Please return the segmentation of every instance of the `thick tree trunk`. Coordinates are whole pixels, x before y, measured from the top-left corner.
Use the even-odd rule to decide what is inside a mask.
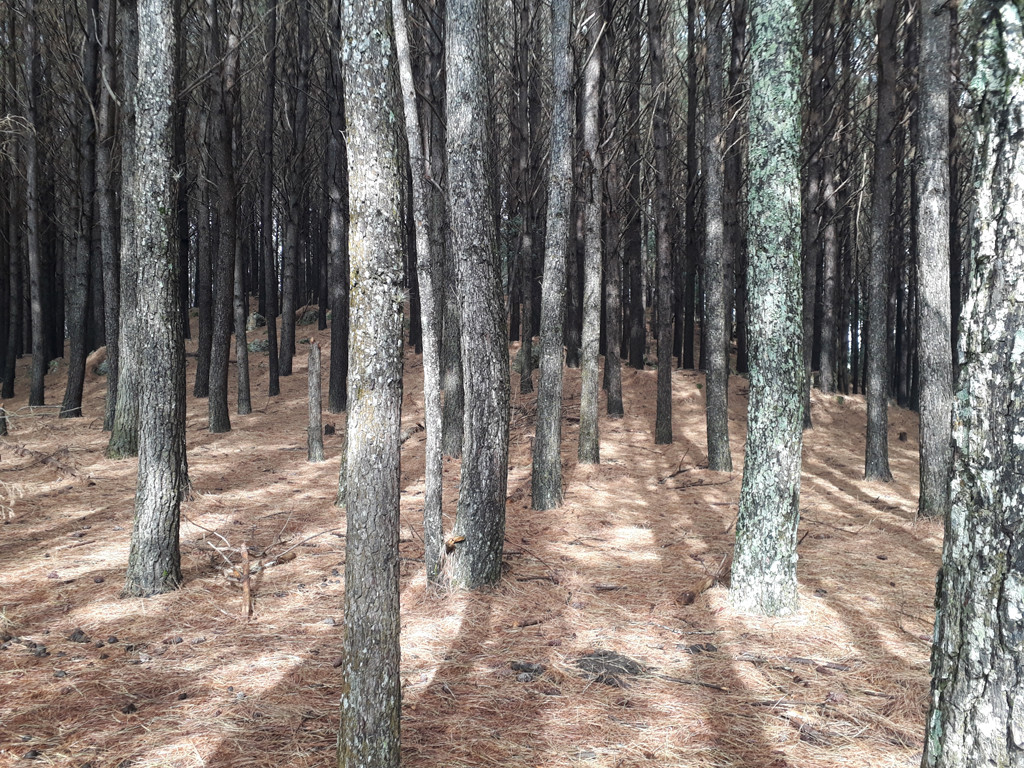
[[[392,7],[412,182],[412,194],[419,279],[424,379],[424,405],[426,434],[424,492],[424,546],[427,577],[432,582],[440,579],[443,553],[442,486],[443,477],[441,388],[439,307],[435,285],[438,230],[430,215],[428,204],[429,171],[424,151],[425,135],[421,132],[413,76],[407,25],[403,3],[399,0],[393,0]]]
[[[658,357],[655,444],[673,443],[672,413],[672,353],[673,283],[671,229],[670,177],[668,135],[668,103],[665,91],[663,26],[667,5],[659,0],[652,0],[648,13],[648,27],[652,88],[656,96],[653,118],[653,138],[655,159],[654,202],[656,225],[657,272],[657,341]],[[684,330],[683,357],[689,352],[689,368],[693,363],[692,333]],[[691,175],[694,171],[695,163],[687,169]],[[687,219],[690,211],[688,196]],[[687,253],[691,245],[688,238]]]
[[[602,186],[603,164],[600,143],[601,58],[598,48],[603,29],[600,0],[588,0],[586,15],[590,18],[586,46],[589,56],[584,65],[583,88],[583,148],[585,155],[583,179],[580,189],[584,211],[584,273],[580,417],[578,459],[581,464],[599,464],[599,439],[598,406],[599,388],[598,360],[599,352],[602,269]]]
[[[925,0],[921,7],[920,116],[916,151],[919,159],[916,174],[918,205],[917,226],[918,326],[920,377],[920,487],[919,514],[926,516],[945,516],[949,503],[950,472],[952,464],[951,419],[952,397],[952,369],[949,261],[949,114],[951,21],[948,3]]]
[[[800,110],[800,19],[795,0],[766,0],[751,7],[752,58],[749,150],[750,290],[750,391],[747,439],[732,574],[731,601],[738,610],[771,615],[784,615],[797,607],[796,552],[801,466],[804,371],[802,354],[799,174]]]
[[[951,503],[946,516],[943,564],[938,580],[932,670],[932,690],[922,765],[926,768],[997,767],[1018,768],[1024,764],[1024,732],[1020,713],[1024,697],[1024,588],[1024,533],[1021,522],[1024,494],[1024,283],[1024,120],[1024,71],[1019,54],[1024,45],[1020,5],[1010,2],[987,2],[975,9],[982,24],[973,30],[978,58],[972,84],[977,140],[977,201],[974,242],[978,244],[960,345],[962,362],[954,415],[954,468]],[[945,85],[946,66],[937,64]],[[943,10],[935,21],[947,18]]]
[[[400,158],[399,126],[394,116],[401,114],[392,32],[392,14],[389,0],[369,0],[358,5],[342,3],[346,86],[346,114],[351,220],[349,235],[352,325],[349,375],[351,384],[345,448],[347,527],[345,575],[345,629],[342,697],[337,760],[340,768],[399,768],[401,717],[399,574],[400,421],[402,397],[403,333],[401,308],[404,291],[403,224],[401,219],[403,170]]]
[[[453,538],[464,537],[450,554],[451,584],[469,589],[498,582],[504,538],[509,426],[509,367],[499,266],[495,244],[486,163],[486,126],[480,117],[488,111],[486,67],[487,35],[484,0],[450,0],[447,5],[447,149],[452,253],[458,270],[462,328],[462,357],[465,374],[465,409],[460,493]]]
[[[178,537],[180,502],[186,490],[184,344],[181,330],[177,279],[178,263],[173,221],[173,179],[171,163],[171,101],[173,76],[171,3],[167,0],[138,0],[139,74],[136,97],[137,164],[129,192],[136,217],[135,237],[139,261],[139,310],[141,317],[137,327],[142,369],[147,371],[141,382],[139,457],[134,521],[124,595],[147,596],[178,588],[182,580]]]
[[[569,0],[552,0],[551,43],[554,88],[552,96],[551,150],[540,333],[540,371],[538,387],[536,436],[533,453],[532,474],[532,507],[538,510],[550,509],[562,503],[561,449],[563,354],[565,306],[566,257],[569,245],[569,213],[572,190],[572,127],[571,53],[570,42],[571,8]]]
[[[724,226],[724,136],[721,116],[725,105],[723,95],[724,64],[722,50],[723,37],[722,22],[723,10],[721,0],[711,0],[706,27],[708,106],[705,121],[704,161],[705,175],[705,296],[704,329],[707,348],[706,391],[706,419],[709,468],[715,471],[732,472],[732,465],[728,426],[728,385],[729,369]]]

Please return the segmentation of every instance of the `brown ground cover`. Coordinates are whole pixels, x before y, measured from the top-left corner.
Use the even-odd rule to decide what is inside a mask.
[[[513,396],[505,577],[497,588],[472,594],[438,594],[425,584],[422,561],[423,432],[417,432],[404,444],[402,483],[403,763],[410,768],[718,766],[793,768],[912,766],[919,763],[926,703],[934,578],[941,553],[941,522],[916,521],[917,419],[905,410],[890,410],[892,485],[863,481],[864,399],[813,394],[814,429],[806,435],[799,551],[800,612],[786,619],[757,619],[733,614],[721,585],[686,603],[684,593],[719,566],[731,549],[741,476],[747,381],[734,376],[731,387],[734,474],[711,473],[706,467],[702,374],[673,372],[675,444],[653,445],[655,372],[624,370],[625,419],[601,421],[601,466],[575,466],[579,373],[569,370],[566,382],[565,504],[547,513],[530,510],[529,479],[535,396]],[[333,506],[345,418],[324,414],[338,432],[325,438],[327,463],[305,462],[306,346],[300,345],[294,376],[283,380],[280,398],[266,398],[266,355],[251,354],[255,413],[233,418],[231,434],[208,435],[205,403],[189,397],[188,455],[195,498],[184,504],[181,537],[185,585],[175,593],[146,600],[119,600],[130,532],[135,461],[107,461],[101,421],[105,379],[89,369],[83,419],[57,420],[52,409],[27,409],[27,358],[21,361],[10,436],[0,440],[0,515],[0,636],[12,636],[0,654],[0,766],[328,766],[333,762],[339,696],[345,513]],[[293,546],[297,556],[256,576],[254,619],[242,615],[241,589],[223,575],[224,560],[211,548],[243,545],[273,556]],[[644,673],[583,677],[575,660],[600,649],[640,661]],[[422,423],[422,368],[417,355],[406,356],[404,428]],[[458,486],[458,462],[445,465],[446,510],[453,512]],[[60,403],[65,383],[60,369],[47,377],[47,402]],[[318,338],[329,357],[329,334],[304,325],[298,333]],[[79,628],[88,642],[68,639]]]

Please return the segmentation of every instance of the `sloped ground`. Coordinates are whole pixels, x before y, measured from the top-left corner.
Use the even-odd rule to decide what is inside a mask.
[[[530,510],[529,480],[535,397],[514,395],[505,577],[496,589],[472,594],[438,594],[426,585],[422,569],[423,432],[415,433],[403,447],[403,756],[408,768],[718,766],[881,767],[919,764],[926,704],[934,580],[941,549],[941,522],[916,521],[917,421],[907,411],[891,410],[892,485],[863,481],[864,399],[814,394],[814,429],[806,434],[799,553],[801,612],[783,620],[752,619],[732,613],[724,586],[713,587],[687,606],[683,594],[719,566],[731,549],[740,483],[747,382],[734,376],[731,392],[734,474],[707,471],[701,374],[674,372],[675,444],[653,445],[655,372],[624,370],[625,419],[601,421],[601,466],[576,467],[579,372],[567,372],[564,454],[567,485],[564,506],[544,513]],[[339,431],[326,437],[327,463],[305,462],[306,347],[300,344],[295,376],[282,380],[282,396],[266,398],[266,355],[251,355],[255,414],[233,418],[231,434],[209,435],[204,402],[189,397],[188,456],[196,498],[183,505],[182,546],[185,586],[172,594],[146,600],[118,598],[127,558],[135,461],[107,461],[101,422],[105,378],[88,375],[84,419],[57,420],[52,409],[24,409],[28,360],[22,360],[11,436],[0,440],[0,480],[9,510],[0,533],[0,635],[15,636],[0,653],[0,766],[325,766],[333,764],[339,694],[345,513],[333,506],[344,416],[324,415]],[[265,570],[257,579],[253,620],[243,618],[241,590],[222,574],[223,561],[210,545],[238,548],[243,544],[275,554],[295,545],[296,559]],[[584,678],[574,660],[596,650],[614,651],[644,664],[645,674]],[[403,427],[422,423],[422,370],[418,356],[408,355]],[[453,512],[458,486],[458,462],[446,462],[446,508]],[[47,376],[47,402],[60,403],[64,382],[60,370]],[[302,325],[298,334],[320,338],[329,361],[328,334]],[[67,639],[80,628],[89,642]]]

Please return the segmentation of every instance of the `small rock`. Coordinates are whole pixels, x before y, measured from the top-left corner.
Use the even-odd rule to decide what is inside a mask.
[[[177,696],[177,700],[182,701],[182,700],[186,700],[188,698],[188,694],[186,692],[182,692]]]
[[[99,656],[100,661],[101,660],[104,660],[108,658],[109,658],[109,654],[103,653]]]
[[[121,712],[125,714],[131,714],[137,712],[138,710],[137,706],[133,703],[129,703],[121,708]]]
[[[336,568],[335,568],[331,570],[331,576],[334,577],[339,577],[340,573],[338,569]]]
[[[23,759],[33,760],[41,756],[42,753],[38,750],[32,749],[23,755]]]
[[[588,750],[578,752],[578,758],[582,760],[593,760],[597,759],[597,755],[595,752]]]
[[[330,617],[323,620],[322,623],[329,626],[335,626],[336,622],[334,618]]]
[[[525,672],[520,672],[516,678],[517,681],[523,683],[533,682],[535,678],[535,675]]]
[[[86,643],[90,642],[90,638],[81,628],[77,628],[66,638],[72,642],[81,643]]]
[[[324,427],[324,435],[332,435],[336,434],[336,429],[335,425],[331,423],[327,423]]]
[[[341,666],[344,662],[344,656],[337,656],[332,662],[332,667],[337,668]]]
[[[102,576],[95,576],[93,579],[94,583],[100,584],[105,582],[105,578]]]
[[[196,645],[201,644],[207,641],[204,635],[203,636],[192,639],[189,644]]]
[[[57,678],[63,678],[67,677],[67,672],[63,670],[56,670],[54,673],[54,677]]]
[[[115,644],[119,642],[118,637],[112,635],[108,637],[106,642],[109,644]]]
[[[546,667],[543,663],[526,662],[514,661],[510,663],[511,669],[518,672],[522,672],[534,675],[545,672]]]
[[[44,658],[50,655],[45,646],[40,644],[35,646],[33,650],[33,654],[35,657]]]
[[[94,646],[97,648],[101,648],[105,646],[105,644],[102,640],[99,640],[95,641]]]
[[[179,636],[174,637],[166,638],[161,642],[166,645],[175,645],[183,643],[183,638]]]

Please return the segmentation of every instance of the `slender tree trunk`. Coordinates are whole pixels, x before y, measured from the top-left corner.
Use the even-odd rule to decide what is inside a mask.
[[[728,281],[733,287],[734,297],[731,304],[735,307],[736,369],[738,373],[747,373],[746,326],[746,268],[744,224],[742,193],[743,185],[743,149],[742,145],[745,83],[744,70],[747,18],[747,0],[733,0],[731,12],[732,22],[725,135],[725,167],[723,199],[725,265]],[[730,299],[727,293],[726,301],[727,337],[730,329]]]
[[[221,61],[220,80],[214,87],[217,92],[215,113],[217,138],[215,156],[218,169],[219,234],[213,290],[213,326],[208,407],[210,432],[219,433],[231,430],[228,402],[228,376],[232,323],[232,306],[235,294],[235,271],[237,240],[237,195],[234,160],[234,116],[239,53],[241,0],[231,0],[227,34],[227,49],[221,53],[218,12],[214,0],[207,0],[209,29],[213,39],[211,61]]]
[[[140,67],[137,90],[136,131],[140,153],[130,189],[136,220],[135,235],[139,261],[139,305],[142,321],[137,326],[142,368],[148,374],[141,380],[139,459],[134,521],[124,595],[146,596],[176,589],[182,581],[178,535],[180,502],[188,486],[185,453],[185,404],[184,349],[178,301],[176,238],[174,234],[173,181],[171,158],[171,104],[173,75],[171,3],[167,0],[138,0],[139,61]]]
[[[721,117],[724,105],[723,93],[724,65],[722,50],[723,39],[722,24],[723,8],[720,0],[711,0],[707,17],[706,32],[708,103],[706,115],[704,151],[705,185],[705,297],[704,329],[707,348],[706,399],[706,419],[709,468],[715,471],[732,472],[732,465],[728,426],[728,384],[729,370],[724,229],[724,135]]]
[[[266,27],[264,45],[266,53],[266,68],[264,78],[264,92],[262,138],[262,171],[260,202],[260,244],[266,311],[268,351],[268,396],[274,397],[280,394],[277,334],[277,303],[278,293],[276,259],[273,229],[273,185],[275,104],[277,44],[277,0],[266,0]],[[331,71],[341,66],[334,61],[341,53],[332,48]],[[332,337],[332,383],[334,367],[334,346]],[[347,284],[347,265],[344,273]],[[341,30],[335,30],[335,38]],[[343,238],[347,243],[347,232]],[[329,397],[329,403],[333,403],[333,399]],[[347,353],[344,357],[347,366]]]
[[[953,404],[949,261],[950,226],[949,191],[949,115],[951,20],[948,4],[924,0],[921,10],[920,97],[920,116],[916,147],[919,160],[916,173],[918,205],[917,227],[918,327],[920,375],[920,489],[919,514],[926,516],[944,516],[948,510],[952,461],[951,410]]]
[[[299,249],[302,190],[305,184],[305,159],[308,119],[308,88],[311,52],[309,24],[310,0],[298,0],[298,44],[294,86],[293,141],[288,171],[287,211],[282,272],[281,335],[279,355],[279,372],[281,376],[289,376],[292,372],[292,361],[295,351],[296,298],[301,296],[305,304],[304,286],[300,285],[299,262]]]
[[[682,310],[683,316],[680,367],[693,370],[695,364],[694,347],[696,303],[696,276],[698,260],[698,228],[697,208],[699,183],[697,125],[698,80],[697,75],[697,40],[698,36],[696,0],[687,0],[687,77],[686,174],[687,184],[685,206],[685,262],[681,276],[683,281]],[[660,346],[661,322],[659,307],[657,321],[659,329],[659,393],[662,367]],[[668,182],[664,177],[667,171],[658,169],[656,173],[659,187]],[[661,201],[655,204],[658,220],[658,237],[661,237]],[[657,167],[659,152],[665,153],[668,149],[658,150],[659,139],[655,137],[655,163]],[[659,271],[658,279],[659,285],[672,285],[662,282],[665,278]],[[659,244],[658,264],[660,269],[661,257]],[[662,193],[656,189],[655,194],[657,200]],[[654,118],[663,122],[668,118]],[[671,433],[665,442],[671,442]],[[667,233],[668,227],[666,218],[665,228]],[[660,139],[664,144],[668,139]]]
[[[391,8],[389,0],[369,0],[363,4],[342,3],[346,87],[346,115],[351,215],[350,237],[352,322],[349,377],[351,385],[346,434],[346,498],[345,629],[342,697],[337,759],[339,768],[397,768],[400,764],[400,720],[401,712],[399,578],[400,422],[402,395],[402,299],[404,291],[403,226],[401,219],[403,172],[396,115],[401,113]]]
[[[328,72],[330,86],[327,95],[330,132],[328,137],[327,154],[328,195],[330,204],[328,228],[329,294],[331,309],[331,355],[328,406],[329,412],[338,413],[346,411],[348,392],[347,387],[349,344],[349,267],[348,244],[349,232],[347,154],[344,140],[345,124],[345,87],[342,70],[341,51],[341,0],[332,0],[329,13],[331,51]]]
[[[172,115],[173,166],[178,179],[175,188],[176,232],[178,239],[179,277],[179,297],[183,335],[186,340],[191,338],[191,324],[190,277],[189,270],[191,239],[189,211],[189,193],[186,139],[187,96],[184,92],[184,69],[186,65],[187,38],[184,29],[184,0],[174,0],[172,7],[174,22],[174,73]],[[110,325],[108,320],[108,362],[110,358],[109,348]],[[109,80],[113,83],[113,74]],[[105,281],[105,294],[107,289]]]
[[[29,405],[44,405],[44,392],[47,363],[44,344],[45,328],[43,317],[41,286],[41,259],[39,229],[39,199],[37,138],[38,122],[36,68],[38,58],[36,28],[35,0],[25,0],[24,57],[26,120],[29,126],[24,135],[26,194],[26,245],[30,277],[30,294],[32,329],[32,363]]]
[[[606,259],[604,296],[605,302],[605,348],[604,387],[606,391],[606,410],[609,417],[623,416],[621,368],[623,313],[622,308],[623,283],[622,278],[622,217],[623,201],[622,178],[622,147],[609,147],[604,154],[606,173],[606,212],[605,219]],[[622,117],[617,96],[619,73],[615,48],[614,25],[615,3],[611,0],[603,0],[602,4],[605,32],[600,45],[600,53],[606,82],[602,107],[604,115],[606,135],[622,135]]]
[[[552,94],[551,151],[544,268],[542,294],[540,368],[537,405],[537,419],[532,468],[532,505],[534,509],[543,510],[559,506],[562,500],[561,450],[563,353],[565,302],[566,257],[569,245],[569,212],[572,193],[572,127],[571,50],[570,45],[571,11],[569,0],[552,0],[551,43],[554,89]]]
[[[585,223],[584,238],[584,273],[582,351],[581,361],[582,375],[578,459],[581,464],[599,464],[599,435],[598,412],[599,382],[598,366],[600,327],[600,299],[602,279],[602,189],[603,161],[600,146],[601,57],[598,48],[603,33],[602,14],[599,0],[588,0],[587,15],[593,20],[589,23],[586,46],[589,56],[584,64],[583,91],[583,146],[585,157],[582,191]]]
[[[672,408],[672,299],[673,273],[672,268],[672,244],[670,238],[670,218],[671,214],[668,127],[668,104],[665,89],[663,24],[667,6],[660,0],[652,0],[648,13],[648,31],[652,84],[652,90],[656,95],[653,119],[653,137],[655,158],[654,205],[656,218],[658,359],[655,444],[673,443]],[[692,367],[692,333],[684,330],[683,355],[685,359],[688,348],[690,358],[688,367]],[[693,174],[695,166],[688,163],[688,173]],[[688,204],[687,213],[688,222],[690,209]]]
[[[735,545],[730,598],[737,610],[770,615],[789,614],[797,608],[796,553],[801,466],[804,371],[802,355],[799,174],[800,158],[800,16],[795,0],[766,0],[751,6],[752,59],[749,144],[750,290],[750,392],[747,439]]]
[[[102,276],[104,287],[104,315],[106,331],[107,393],[104,418],[104,430],[112,430],[116,414],[117,389],[120,367],[119,334],[120,292],[115,215],[114,182],[111,158],[115,124],[114,107],[109,88],[104,86],[99,88],[97,116],[97,152],[98,212],[103,268]],[[113,0],[102,0],[99,11],[100,33],[100,61],[101,81],[112,85],[116,79],[114,63],[116,19]]]
[[[82,48],[83,92],[78,135],[80,154],[78,174],[79,198],[79,229],[70,274],[66,275],[69,285],[69,345],[68,376],[60,418],[81,417],[87,349],[87,323],[89,307],[89,277],[93,246],[93,211],[96,182],[96,160],[94,134],[96,127],[94,120],[97,86],[98,41],[96,23],[96,0],[89,0],[90,4],[86,20],[86,37]]]
[[[641,168],[639,137],[641,129],[640,106],[640,49],[641,27],[638,11],[631,11],[627,16],[628,56],[627,63],[625,109],[623,117],[624,127],[624,162],[627,178],[625,196],[623,253],[625,270],[628,274],[629,308],[629,365],[637,371],[645,368],[646,337],[647,332],[642,282],[643,269],[641,236],[642,228],[640,176]]]
[[[318,343],[314,340],[310,345],[307,368],[308,392],[307,461],[317,463],[325,461],[323,440],[321,381],[321,351]]]
[[[1024,45],[1020,5],[1009,2],[986,2],[974,9],[979,23],[972,29],[977,70],[971,78],[977,140],[977,203],[973,242],[978,243],[960,346],[963,363],[956,396],[952,498],[946,514],[942,565],[937,586],[931,696],[922,767],[1024,766],[1024,742],[1020,710],[1024,697],[1024,658],[1022,654],[1021,618],[1024,614],[1024,538],[1020,515],[1024,504],[1024,333],[1024,239],[1024,71],[1019,54]],[[937,60],[935,74],[944,89],[948,85],[946,65]],[[949,24],[944,8],[929,23]],[[924,3],[924,13],[932,12],[932,3]]]
[[[240,238],[236,238],[233,281],[235,349],[237,378],[237,414],[246,415],[252,412],[246,324],[248,313],[248,300],[245,284],[245,259]]]
[[[447,5],[447,155],[452,249],[459,278],[462,328],[462,357],[465,368],[465,409],[460,494],[453,538],[464,537],[451,554],[450,583],[465,589],[496,583],[500,577],[504,537],[507,478],[509,414],[509,369],[499,265],[495,246],[486,164],[486,126],[481,118],[488,110],[486,70],[487,32],[483,0],[450,0]]]
[[[399,0],[393,0],[392,8],[412,180],[412,193],[419,280],[422,326],[425,424],[426,428],[424,514],[424,546],[427,577],[432,582],[440,579],[443,550],[442,494],[443,466],[441,444],[442,429],[439,308],[433,277],[436,273],[437,239],[439,235],[435,221],[431,220],[428,199],[429,172],[424,151],[425,137],[420,128],[404,4]]]
[[[123,136],[121,146],[122,192],[120,226],[120,305],[118,328],[119,367],[114,420],[106,453],[109,458],[125,458],[138,454],[141,383],[140,315],[138,290],[139,258],[135,233],[136,219],[134,195],[136,160],[135,106],[137,74],[138,34],[136,0],[121,0],[118,11],[121,28],[120,38],[122,55],[121,68],[123,83],[121,124]]]
[[[196,279],[196,297],[198,312],[198,340],[196,374],[193,395],[198,398],[206,398],[209,394],[210,373],[213,333],[213,263],[212,253],[216,247],[213,222],[214,212],[211,205],[211,185],[208,179],[214,172],[208,152],[202,152],[197,184],[200,190],[197,217]],[[200,110],[198,133],[210,146],[215,140],[214,121],[210,119],[209,108]],[[209,85],[204,89],[208,92],[207,105],[213,101],[213,87]]]
[[[867,373],[866,384],[868,410],[865,473],[867,479],[890,482],[892,478],[888,458],[888,405],[889,387],[887,344],[888,330],[886,316],[889,268],[891,262],[889,230],[892,201],[892,175],[894,166],[893,135],[895,128],[895,56],[896,0],[882,0],[877,13],[878,57],[878,94],[871,222],[871,256],[868,274],[868,308],[866,350]]]

